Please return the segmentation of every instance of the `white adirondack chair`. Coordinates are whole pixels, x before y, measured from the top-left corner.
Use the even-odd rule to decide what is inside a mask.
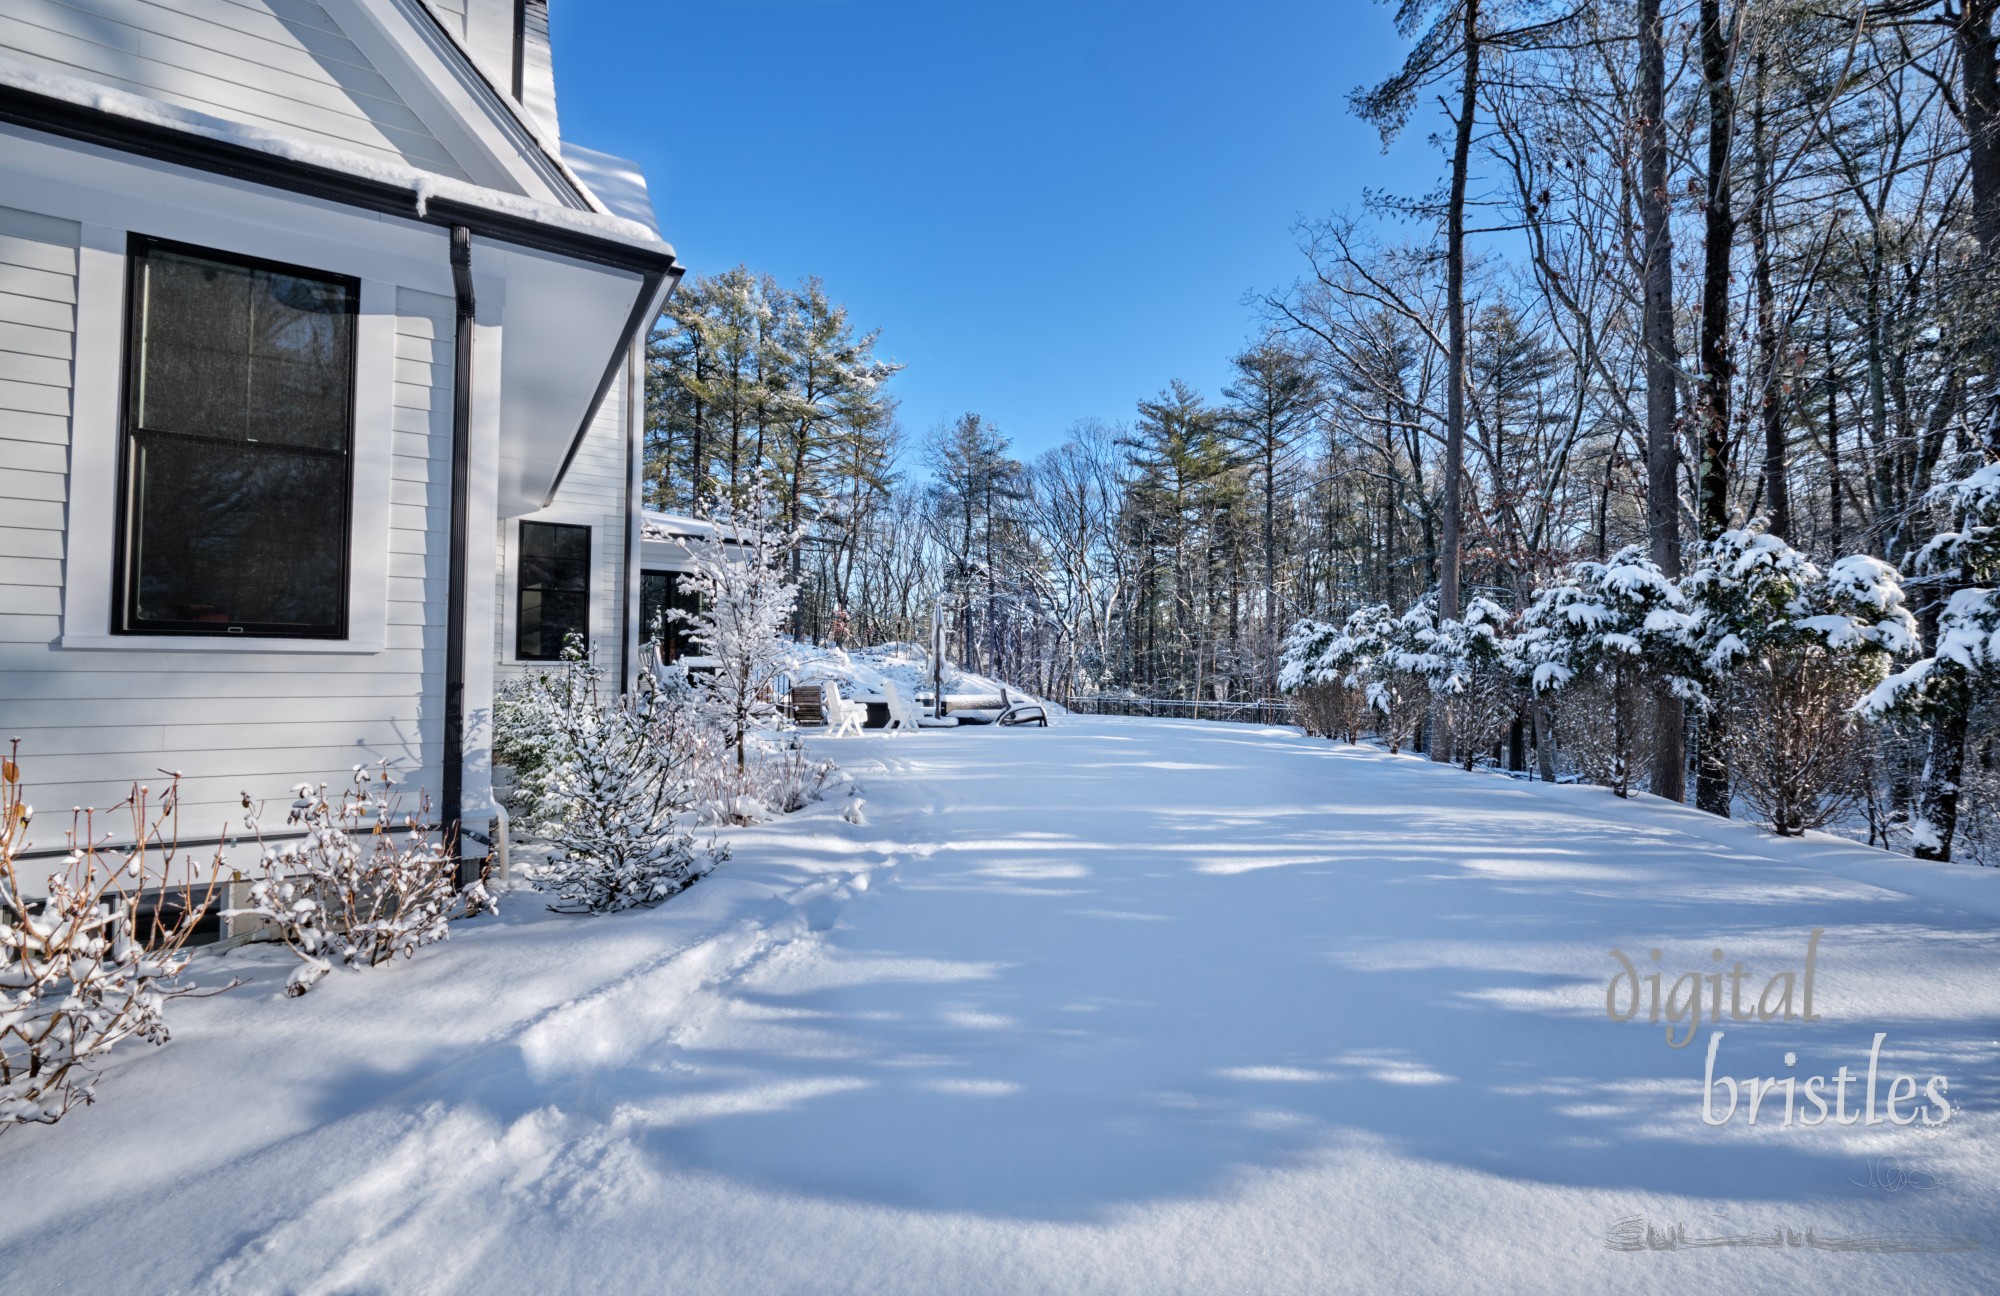
[[[914,699],[907,693],[899,682],[889,681],[885,684],[889,716],[888,729],[893,731],[900,730],[914,730],[919,727],[921,717]]]
[[[843,699],[840,695],[837,683],[829,680],[824,684],[822,696],[829,737],[858,736],[867,713],[865,704]]]

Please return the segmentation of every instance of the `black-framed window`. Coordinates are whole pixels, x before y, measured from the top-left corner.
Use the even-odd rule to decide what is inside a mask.
[[[527,662],[560,660],[568,634],[576,633],[588,640],[591,531],[589,526],[525,521],[520,524],[517,581],[516,658]]]
[[[119,551],[120,594],[113,630],[124,633],[344,638],[347,630],[355,349],[359,280],[135,236],[130,243]]]
[[[660,644],[661,660],[666,663],[676,662],[691,651],[690,627],[686,622],[668,615],[670,611],[677,610],[692,614],[700,612],[700,599],[694,590],[683,583],[683,572],[667,570],[643,570],[641,588],[641,637]]]

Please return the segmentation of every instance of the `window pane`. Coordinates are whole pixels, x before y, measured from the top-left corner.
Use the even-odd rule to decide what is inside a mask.
[[[336,636],[345,629],[355,284],[172,250],[135,239],[135,281],[128,389],[125,630]]]
[[[309,631],[339,628],[345,599],[346,459],[178,438],[143,436],[136,438],[132,470],[136,499],[133,551],[137,575],[135,593],[137,621]]]
[[[640,637],[643,641],[660,642],[671,635],[673,627],[665,617],[668,606],[670,574],[664,571],[648,570],[642,572],[640,622]]]
[[[141,316],[136,344],[135,422],[138,427],[240,440],[246,435],[250,369],[249,326],[253,271],[240,267],[157,252],[146,255],[141,278]]]
[[[561,657],[567,635],[574,633],[588,637],[590,529],[583,526],[526,522],[520,525],[516,657],[525,660],[555,660]]]
[[[153,250],[145,258],[139,341],[136,423],[140,428],[340,451],[346,448],[349,423],[352,313],[350,286]]]

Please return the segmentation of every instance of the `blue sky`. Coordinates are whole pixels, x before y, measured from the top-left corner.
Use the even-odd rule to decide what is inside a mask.
[[[1078,418],[1128,419],[1136,401],[1179,377],[1214,395],[1256,324],[1245,295],[1289,283],[1302,269],[1291,229],[1297,218],[1359,207],[1363,187],[1430,188],[1439,164],[1419,131],[1384,158],[1373,130],[1348,115],[1347,91],[1390,72],[1403,54],[1388,7],[1365,0],[1148,1],[758,0],[573,0],[552,6],[564,136],[642,162],[667,235],[694,273],[742,263],[789,281],[816,272],[861,323],[882,329],[882,351],[909,366],[894,382],[913,440],[941,419],[972,409],[995,421],[1024,456],[1056,443]]]

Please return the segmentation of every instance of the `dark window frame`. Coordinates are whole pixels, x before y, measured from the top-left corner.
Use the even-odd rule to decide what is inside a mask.
[[[345,641],[350,635],[356,463],[355,445],[358,410],[359,339],[361,278],[132,232],[128,237],[120,389],[118,493],[114,540],[114,594],[111,631],[114,635],[227,638],[248,637]],[[345,458],[347,483],[341,522],[338,582],[339,615],[333,626],[317,628],[247,623],[141,621],[138,614],[138,581],[132,549],[138,503],[133,471],[137,442],[143,436],[183,436],[137,427],[134,373],[141,329],[141,278],[148,253],[156,251],[344,286],[348,294],[349,338]]]
[[[516,527],[516,542],[514,555],[513,606],[514,617],[513,638],[514,660],[521,662],[553,662],[562,660],[563,644],[536,654],[523,653],[524,618],[522,614],[522,602],[526,592],[525,583],[526,536],[529,526],[580,531],[585,534],[585,555],[582,568],[583,635],[587,648],[591,640],[592,572],[596,556],[594,538],[595,527],[588,524],[550,521],[521,520]]]

